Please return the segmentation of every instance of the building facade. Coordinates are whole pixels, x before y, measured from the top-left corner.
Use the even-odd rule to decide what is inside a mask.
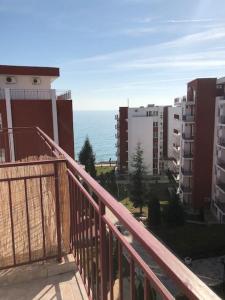
[[[26,136],[24,135],[23,140],[17,137],[19,134],[19,128],[23,127],[33,127],[37,126],[44,131],[72,157],[74,157],[74,146],[73,123],[71,91],[57,91],[51,87],[53,81],[59,77],[59,68],[40,67],[12,66],[0,65],[0,155],[1,162],[8,161],[14,161],[25,157],[34,152],[36,145],[32,139],[32,135],[27,132]],[[17,130],[12,131],[11,128],[17,128]],[[4,128],[9,128],[5,133]],[[26,142],[26,147],[23,146]]]
[[[145,107],[132,108],[128,107],[122,107],[118,110],[120,115],[116,116],[117,122],[116,129],[117,127],[117,148],[118,146],[117,155],[117,167],[119,172],[128,172],[132,171],[132,158],[136,151],[137,146],[140,142],[141,147],[143,150],[143,157],[147,172],[150,175],[156,175],[161,174],[164,169],[165,161],[167,158],[168,134],[168,106],[161,106],[149,105]]]
[[[180,98],[175,98],[174,101],[174,106],[168,108],[168,147],[167,145],[168,153],[168,168],[171,172],[173,175],[175,180],[177,181],[179,180],[180,162],[180,154],[181,140],[182,110],[182,102],[186,100],[186,97],[182,97]]]

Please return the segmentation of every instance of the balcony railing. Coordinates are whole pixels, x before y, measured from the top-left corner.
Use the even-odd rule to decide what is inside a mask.
[[[57,101],[58,100],[71,100],[71,91],[56,90],[48,89],[10,89],[10,96],[12,100],[47,100],[52,99],[52,95],[55,91]]]
[[[225,116],[220,116],[219,119],[219,123],[221,124],[225,124]]]
[[[193,141],[194,140],[194,136],[192,135],[183,133],[182,136],[183,140],[188,141]]]
[[[184,176],[192,176],[192,170],[190,169],[181,168],[181,171]]]
[[[218,139],[218,144],[223,147],[225,147],[225,139],[221,138]]]
[[[115,120],[119,120],[119,117],[117,113],[115,116]]]
[[[183,121],[186,122],[194,122],[194,116],[192,115],[183,115],[182,118]]]
[[[225,192],[225,183],[221,182],[222,181],[217,181],[217,186],[221,189],[224,194]]]
[[[183,158],[192,159],[193,157],[193,153],[191,152],[182,152],[182,156]]]
[[[180,185],[181,189],[183,193],[192,193],[192,188],[189,186],[184,185]]]
[[[129,213],[127,209],[114,198],[102,187],[79,165],[47,135],[37,127],[34,131],[35,136],[40,139],[40,143],[46,145],[42,149],[42,154],[50,154],[56,159],[61,159],[65,162],[64,169],[67,175],[69,192],[70,212],[70,249],[74,256],[86,288],[89,299],[103,300],[114,299],[114,285],[116,280],[118,285],[119,299],[126,299],[124,293],[125,283],[127,287],[126,291],[129,295],[129,299],[134,300],[138,288],[136,282],[139,281],[139,289],[142,284],[143,292],[143,299],[151,299],[153,294],[153,299],[175,299],[175,295],[177,290],[190,299],[204,299],[208,300],[219,299],[214,293],[173,254],[154,236],[147,230]],[[59,201],[59,206],[55,213],[60,219],[61,201]],[[127,231],[132,238],[132,244],[126,237],[123,228]],[[151,266],[153,260],[157,265],[157,274]],[[56,182],[61,182],[58,173],[55,178]],[[60,230],[57,234],[58,241],[61,241]],[[163,272],[163,276],[156,277],[160,270]],[[140,246],[134,247],[133,241]],[[119,224],[121,229],[119,230],[117,224]],[[55,193],[58,195],[58,189]]]
[[[218,166],[221,167],[225,172],[225,162],[223,160],[219,159],[217,161]]]

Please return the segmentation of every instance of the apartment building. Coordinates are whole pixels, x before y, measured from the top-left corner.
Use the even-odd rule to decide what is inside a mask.
[[[167,145],[168,153],[168,168],[172,173],[174,177],[174,178],[177,182],[179,180],[180,158],[180,146],[181,140],[182,110],[182,102],[186,101],[186,97],[183,97],[179,98],[175,98],[174,101],[174,106],[170,107],[168,107],[168,147]]]
[[[216,86],[216,78],[201,78],[189,82],[187,88],[187,101],[182,103],[182,124],[181,147],[181,156],[180,180],[179,184],[181,200],[187,206],[193,209],[199,209],[210,205],[211,197],[213,159],[214,137],[215,108]]]
[[[164,169],[165,158],[167,158],[168,132],[167,128],[168,120],[168,106],[156,106],[152,104],[145,107],[132,108],[128,107],[120,107],[118,116],[116,116],[117,122],[116,128],[118,133],[116,135],[117,139],[117,166],[119,172],[126,172],[132,170],[132,158],[136,151],[137,144],[140,143],[143,150],[143,157],[146,168],[149,175],[154,175],[161,174]]]
[[[212,177],[212,198],[211,207],[219,222],[224,223],[225,221],[225,78],[217,79],[217,89],[215,105],[215,116],[214,139],[213,160]]]
[[[0,65],[0,126],[1,130],[0,135],[0,161],[14,161],[26,157],[30,153],[34,153],[36,146],[33,136],[28,129],[25,135],[23,131],[23,139],[19,138],[21,134],[19,128],[32,127],[38,126],[43,130],[72,157],[74,157],[73,117],[72,112],[71,91],[59,91],[52,88],[52,82],[58,78],[60,73],[58,68],[46,67],[14,66]],[[6,132],[3,128],[8,128]],[[18,128],[13,130],[11,128]]]

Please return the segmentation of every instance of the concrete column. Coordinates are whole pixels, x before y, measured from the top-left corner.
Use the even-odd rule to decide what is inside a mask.
[[[12,128],[13,127],[12,120],[11,104],[10,89],[8,88],[6,88],[4,89],[5,93],[6,106],[7,120],[7,126],[8,128]],[[13,130],[11,129],[9,129],[8,134],[9,142],[10,158],[11,162],[14,162],[15,160],[15,154],[14,141]]]
[[[56,90],[54,89],[51,90],[52,107],[52,111],[53,125],[53,133],[54,141],[58,144],[59,144],[58,129],[58,122],[57,113],[56,96]]]

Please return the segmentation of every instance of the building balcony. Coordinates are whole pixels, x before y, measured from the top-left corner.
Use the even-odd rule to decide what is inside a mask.
[[[115,120],[119,120],[119,117],[117,113],[115,116]]]
[[[180,152],[180,146],[178,146],[174,145],[173,147],[174,151],[179,152]]]
[[[219,166],[224,172],[225,170],[225,162],[223,160],[219,159],[217,161],[217,166]]]
[[[192,115],[184,115],[183,114],[182,119],[185,123],[194,123],[195,121],[194,116]]]
[[[182,191],[182,193],[189,194],[193,193],[192,192],[192,188],[190,186],[182,185],[181,183],[180,187]]]
[[[188,142],[194,142],[194,136],[189,134],[183,133],[182,136],[183,140],[187,141]]]
[[[225,116],[220,116],[219,119],[219,125],[225,125]]]
[[[156,299],[174,299],[181,294],[191,299],[220,300],[217,296],[150,232],[135,219],[126,208],[122,205],[101,186],[92,177],[46,134],[40,128],[29,128],[29,132],[34,135],[36,146],[34,152],[29,154],[24,160],[0,164],[0,194],[8,201],[2,201],[0,208],[0,215],[4,217],[4,222],[0,222],[1,241],[0,246],[0,267],[6,275],[10,266],[10,273],[20,264],[32,265],[36,261],[44,273],[50,258],[62,262],[62,255],[70,253],[76,263],[71,270],[78,270],[83,281],[83,290],[76,287],[76,280],[70,280],[70,291],[76,289],[83,293],[83,298],[76,295],[76,299],[104,300],[111,299],[134,299],[134,295],[141,289],[142,293],[142,299],[149,299],[153,294]],[[33,296],[27,299],[39,298],[54,299],[56,295],[47,298],[33,289]],[[6,290],[1,285],[0,294],[3,299],[9,299]],[[63,299],[74,299],[70,294],[66,296],[62,293],[58,298]],[[21,141],[15,139],[15,157],[18,157],[17,146]],[[18,285],[12,299],[17,298]],[[31,282],[26,282],[30,293]],[[138,247],[133,247],[133,243],[141,245]],[[15,133],[17,129],[13,128],[10,132]],[[29,293],[24,286],[24,294]],[[139,284],[136,284],[137,275]],[[23,132],[26,134],[28,127]],[[22,271],[19,276],[23,275]],[[48,292],[49,288],[44,293]]]
[[[53,98],[54,97],[56,97],[56,100],[71,100],[71,91],[69,90],[63,90],[45,89],[10,89],[10,98],[13,100],[49,100]],[[0,94],[0,99],[4,98],[6,96],[4,95],[3,94],[3,90]]]
[[[217,145],[225,148],[225,139],[221,138],[218,138],[218,142]]]
[[[191,152],[182,152],[182,157],[185,159],[193,159],[193,153]]]
[[[193,173],[191,169],[189,169],[181,168],[181,172],[183,176],[191,177]]]
[[[115,127],[115,129],[118,129],[116,130],[120,129],[120,125],[118,124],[116,124]]]
[[[222,193],[225,193],[225,183],[221,182],[222,181],[217,181],[217,183],[216,184],[219,189]]]

